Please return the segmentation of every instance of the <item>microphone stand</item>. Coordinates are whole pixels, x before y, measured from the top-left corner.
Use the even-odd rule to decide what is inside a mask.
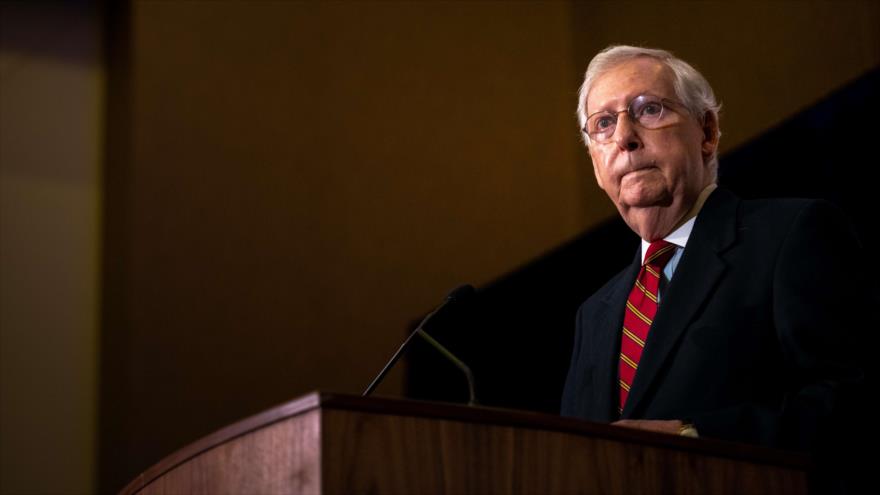
[[[379,384],[409,346],[413,338],[418,335],[438,351],[464,374],[468,384],[469,394],[468,405],[477,405],[472,373],[469,367],[422,329],[430,319],[449,304],[454,301],[473,294],[474,290],[471,285],[464,285],[452,291],[445,301],[437,308],[426,316],[414,331],[408,336],[389,361],[363,393],[363,397],[369,396]]]

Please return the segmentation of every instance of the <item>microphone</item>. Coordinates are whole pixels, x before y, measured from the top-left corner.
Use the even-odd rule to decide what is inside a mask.
[[[468,405],[476,405],[476,400],[474,390],[473,378],[470,368],[447,349],[429,335],[423,328],[432,318],[448,306],[457,301],[467,300],[475,294],[475,290],[473,286],[466,284],[453,289],[439,306],[425,317],[418,326],[407,338],[376,377],[362,394],[363,397],[369,396],[409,346],[413,338],[417,335],[421,337],[463,372],[468,383],[469,391],[469,400]]]

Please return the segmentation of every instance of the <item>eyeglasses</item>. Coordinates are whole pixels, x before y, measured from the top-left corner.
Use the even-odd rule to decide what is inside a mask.
[[[600,143],[606,143],[611,141],[615,131],[620,113],[627,113],[633,122],[638,123],[642,128],[655,129],[668,124],[671,105],[683,106],[683,104],[669,99],[648,95],[639,95],[630,101],[626,109],[617,112],[605,110],[589,115],[582,131],[588,134],[593,141]]]

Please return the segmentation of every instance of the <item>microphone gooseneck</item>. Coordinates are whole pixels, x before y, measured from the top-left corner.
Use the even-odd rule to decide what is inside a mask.
[[[468,383],[469,391],[469,405],[476,405],[476,400],[472,373],[469,367],[441,344],[431,337],[423,328],[432,318],[450,304],[470,298],[476,293],[473,286],[469,284],[464,284],[450,291],[445,300],[434,310],[425,317],[418,326],[406,339],[363,393],[364,397],[369,396],[380,383],[409,346],[413,338],[418,335],[431,345],[463,372]]]

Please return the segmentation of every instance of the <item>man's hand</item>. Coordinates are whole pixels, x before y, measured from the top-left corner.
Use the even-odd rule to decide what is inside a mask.
[[[612,425],[658,432],[679,435],[683,424],[681,420],[634,420],[624,419],[612,423]]]

